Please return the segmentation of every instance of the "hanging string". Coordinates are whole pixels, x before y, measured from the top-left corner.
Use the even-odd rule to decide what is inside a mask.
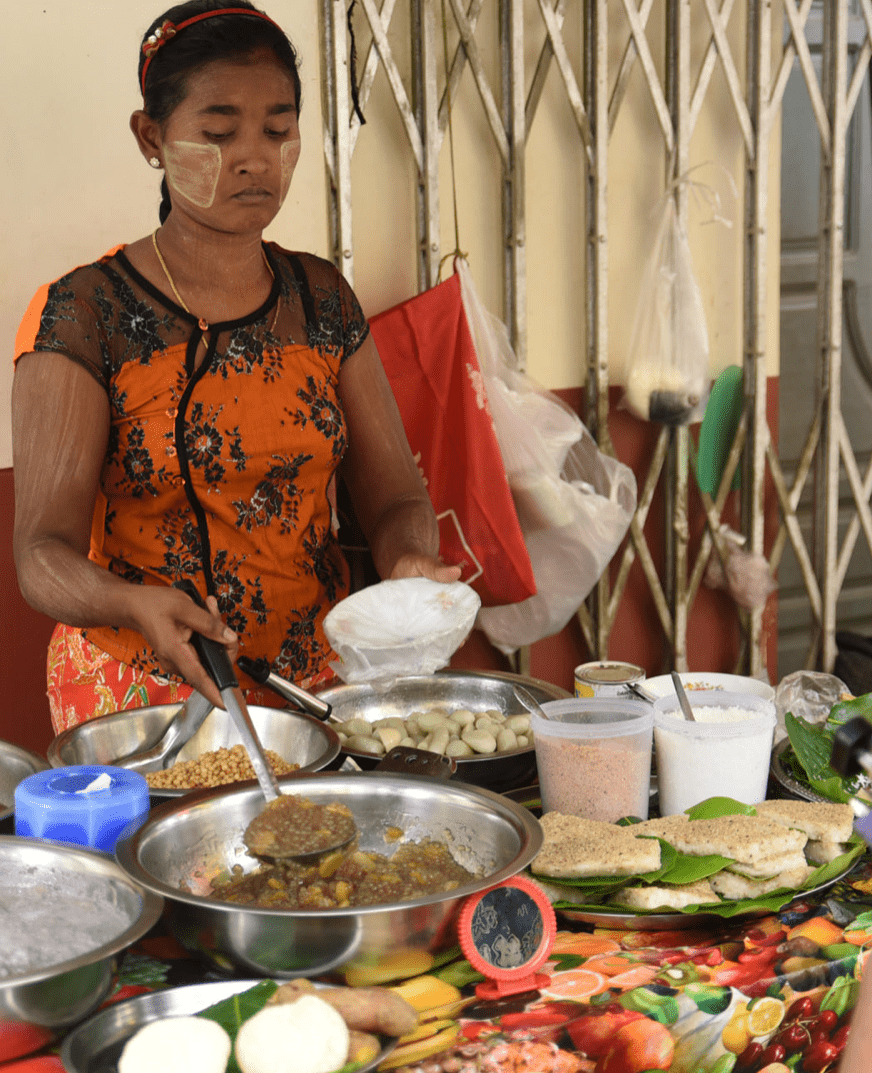
[[[447,123],[449,143],[449,152],[452,192],[455,238],[455,249],[440,260],[437,278],[437,282],[441,280],[442,268],[446,261],[459,257],[466,259],[468,255],[460,249],[458,209],[453,132],[452,113],[452,104],[450,78],[446,7],[445,0],[441,1],[442,14],[443,46],[446,86]]]
[[[361,109],[359,99],[359,89],[357,75],[357,65],[356,42],[352,18],[353,11],[357,0],[352,0],[347,12],[347,25],[350,42],[350,88],[354,112],[361,125],[366,125],[366,120]]]

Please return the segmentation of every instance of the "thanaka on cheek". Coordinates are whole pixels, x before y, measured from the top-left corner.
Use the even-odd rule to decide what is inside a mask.
[[[280,204],[283,204],[289,190],[293,175],[300,153],[301,140],[297,138],[281,143],[281,185]]]
[[[177,141],[168,143],[164,147],[164,161],[167,180],[170,186],[193,204],[201,208],[211,208],[215,198],[222,165],[222,155],[219,145]]]

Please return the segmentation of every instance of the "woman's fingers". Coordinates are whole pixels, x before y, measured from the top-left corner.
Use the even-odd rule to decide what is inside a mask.
[[[200,661],[191,639],[195,632],[227,647],[229,656],[234,660],[238,645],[238,637],[220,619],[216,602],[211,598],[211,606],[207,600],[208,609],[200,608],[190,597],[175,589],[146,585],[138,590],[137,618],[140,631],[151,645],[164,669],[183,678],[186,682],[218,706],[223,706],[220,693]]]
[[[452,566],[444,564],[437,558],[431,556],[407,554],[400,557],[395,564],[390,576],[393,579],[415,577],[425,577],[441,583],[449,583],[459,580],[462,572],[461,566],[457,565]]]

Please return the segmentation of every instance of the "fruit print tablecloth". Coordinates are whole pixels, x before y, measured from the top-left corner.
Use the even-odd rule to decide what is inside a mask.
[[[447,961],[414,978],[390,983],[418,1008],[422,1021],[414,1036],[403,1040],[380,1068],[405,1073],[792,1073],[835,1073],[849,1028],[867,950],[872,948],[872,861],[866,856],[847,880],[774,916],[721,922],[712,928],[669,932],[622,931],[566,925],[561,919],[552,955],[544,968],[550,980],[539,990],[488,1002],[476,998],[475,983],[481,979],[462,958]],[[219,979],[169,940],[152,934],[125,954],[111,1003],[149,990]],[[64,1073],[55,1050],[0,1066],[0,1073]]]

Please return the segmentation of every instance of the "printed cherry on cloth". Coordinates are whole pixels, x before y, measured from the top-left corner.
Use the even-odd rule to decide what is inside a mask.
[[[440,554],[447,564],[463,564],[462,579],[478,593],[484,606],[516,603],[536,594],[534,576],[509,486],[487,399],[484,384],[462,302],[459,275],[454,275],[441,284],[370,319],[370,327],[397,402],[410,446],[424,478],[440,523]]]

